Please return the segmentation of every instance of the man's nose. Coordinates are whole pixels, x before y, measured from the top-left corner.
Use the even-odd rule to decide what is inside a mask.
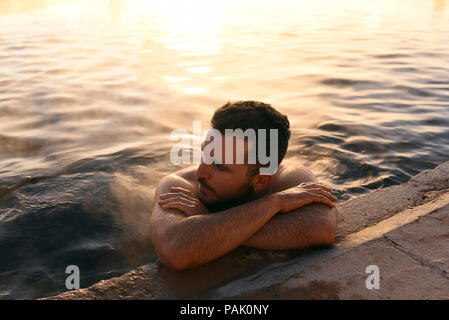
[[[205,162],[201,162],[196,172],[196,178],[199,179],[209,179],[210,177],[210,165],[206,164]]]

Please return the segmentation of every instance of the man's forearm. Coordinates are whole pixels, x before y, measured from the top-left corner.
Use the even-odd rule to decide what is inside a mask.
[[[248,203],[246,203],[224,211],[205,215],[194,215],[181,220],[172,226],[166,236],[170,244],[171,252],[170,254],[175,262],[172,266],[176,269],[184,269],[197,266],[213,260],[223,255],[232,250],[246,241],[269,221],[279,210],[278,200],[274,194]]]
[[[320,204],[311,204],[286,213],[282,213],[275,216],[271,219],[242,245],[269,250],[283,250],[303,248],[318,245],[324,245],[332,243],[334,239],[337,220],[337,209],[332,209],[327,206]]]

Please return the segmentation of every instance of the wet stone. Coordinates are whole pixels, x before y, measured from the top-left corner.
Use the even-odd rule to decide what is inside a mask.
[[[449,280],[427,267],[423,266],[411,257],[403,253],[386,239],[379,239],[365,244],[304,271],[282,283],[250,294],[240,298],[255,299],[449,299]],[[379,289],[367,289],[366,282],[371,273],[366,273],[367,267],[375,264],[379,269]]]
[[[384,236],[392,241],[404,251],[412,256],[416,259],[424,264],[437,268],[449,276],[449,205],[433,213],[421,218],[417,221],[401,228],[395,229]]]

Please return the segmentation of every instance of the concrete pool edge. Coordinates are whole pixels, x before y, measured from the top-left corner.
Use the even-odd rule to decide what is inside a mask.
[[[385,300],[391,299],[398,300],[449,300],[449,248],[448,244],[449,234],[449,204],[435,210],[435,206],[410,223],[392,230],[374,239],[349,247],[344,247],[334,256],[326,260],[313,265],[303,271],[298,272],[287,279],[271,286],[243,293],[235,298],[240,299],[320,299]],[[377,268],[378,276],[378,286],[374,288],[373,275],[373,268]],[[446,193],[445,201],[449,203],[449,193]]]
[[[292,299],[307,299],[311,298],[324,299],[376,299],[425,297],[444,298],[449,296],[449,283],[444,275],[449,269],[445,269],[447,264],[445,256],[436,258],[443,267],[436,266],[426,258],[426,248],[421,248],[421,254],[414,252],[413,245],[409,240],[414,238],[413,227],[426,230],[421,224],[438,219],[449,220],[444,214],[447,203],[449,188],[449,160],[433,169],[424,171],[412,178],[406,183],[377,190],[370,193],[344,202],[338,205],[340,215],[335,248],[320,249],[294,259],[297,263],[290,260],[272,264],[248,276],[229,281],[215,288],[211,288],[192,297],[219,299],[231,298]],[[47,299],[174,299],[179,298],[157,274],[158,264],[152,263],[138,268],[119,277],[101,281],[87,288],[74,291],[68,291]],[[375,290],[367,290],[364,286],[366,275],[362,263],[368,263],[371,257],[377,257],[381,273],[381,283],[392,283],[390,292],[385,293]],[[348,241],[369,228],[376,228],[390,218],[394,220],[396,216],[405,218],[417,210],[422,210],[412,219],[380,233],[375,238],[348,246]],[[411,292],[422,292],[424,296],[405,294],[402,297],[396,288],[408,289],[401,284],[401,274],[408,276],[413,284]],[[440,283],[433,295],[424,295],[432,292],[418,286],[422,277],[431,283]],[[396,272],[394,265],[417,270],[418,274]],[[444,240],[445,232],[440,230],[439,237]],[[427,241],[431,244],[433,235],[429,234]],[[328,270],[329,266],[334,266],[333,272]],[[340,271],[335,274],[335,268]]]
[[[236,281],[220,288],[209,294],[212,298],[219,299],[231,298],[236,299],[449,299],[449,247],[448,243],[449,235],[449,191],[437,198],[418,207],[407,209],[373,226],[348,236],[338,243],[332,249],[318,250],[306,256],[298,257],[294,263],[282,262],[261,270],[253,275]],[[397,283],[393,288],[381,286],[382,291],[366,289],[365,282],[369,275],[366,268],[373,265],[379,268],[381,282]],[[404,284],[406,278],[415,279],[408,284]],[[439,290],[429,290],[430,283]],[[422,283],[419,277],[424,277],[426,282]],[[404,291],[392,292],[398,288]],[[256,280],[263,277],[265,281]],[[230,291],[233,295],[229,296]]]

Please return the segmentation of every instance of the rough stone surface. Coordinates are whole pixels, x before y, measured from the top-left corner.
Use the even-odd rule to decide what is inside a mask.
[[[362,245],[336,257],[312,267],[280,284],[238,298],[242,299],[449,299],[449,280],[435,272],[399,250],[385,239],[379,239]],[[368,265],[378,265],[380,273],[379,289],[367,289],[365,283],[369,274],[365,272]]]
[[[162,280],[157,277],[157,264],[148,264],[116,278],[101,281],[88,288],[72,291],[68,291],[54,297],[45,298],[42,300],[63,300],[67,299],[86,300],[106,300],[129,299],[171,299],[175,298]]]
[[[420,184],[426,186],[430,186],[434,190],[439,189],[439,190],[443,189],[448,188],[449,178],[449,161],[448,161],[441,164],[434,169],[426,170],[415,176],[410,179],[410,182]]]
[[[345,202],[339,205],[338,209],[340,213],[338,222],[337,239],[340,239],[350,234],[375,224],[380,221],[390,217],[410,206],[420,204],[424,198],[424,194],[415,184],[407,183],[402,185],[389,187],[384,189],[377,190],[368,194]]]
[[[377,190],[370,193],[347,201],[340,204],[338,208],[341,213],[338,221],[337,240],[342,238],[350,234],[375,224],[380,221],[390,217],[399,212],[407,208],[417,206],[432,200],[449,191],[449,160],[433,169],[424,171],[412,178],[406,183]]]
[[[382,221],[373,226],[368,227],[355,233],[350,234],[337,244],[340,246],[355,246],[382,236],[387,233],[393,230],[416,221],[420,218],[428,215],[439,209],[449,205],[449,192],[441,195],[439,197],[419,206],[411,208],[408,208],[398,213],[393,216]]]
[[[423,264],[439,271],[449,279],[449,205],[430,215],[421,218],[417,221],[408,225],[403,228],[399,228],[390,232],[384,236],[394,242],[400,250],[414,257]]]
[[[267,298],[291,298],[386,299],[390,298],[407,299],[415,297],[426,298],[448,298],[447,275],[448,259],[448,239],[444,229],[447,225],[448,218],[442,210],[428,217],[422,218],[418,222],[410,224],[410,231],[406,226],[390,232],[381,240],[375,240],[345,253],[341,259],[340,254],[331,258],[328,267],[324,261],[301,272],[302,276],[279,280],[277,284],[256,292],[252,296],[263,295]],[[311,250],[301,250],[286,252],[273,252],[240,247],[214,262],[198,268],[181,272],[175,272],[158,263],[150,263],[122,276],[100,282],[88,288],[64,293],[48,299],[165,299],[201,297],[208,298],[207,292],[233,281],[258,272],[266,267],[281,262],[294,261],[303,255],[307,256]],[[434,169],[425,171],[404,184],[374,191],[368,194],[337,205],[340,212],[336,243],[344,237],[376,224],[405,209],[417,206],[432,200],[449,191],[449,161]],[[371,291],[367,293],[360,288],[366,278],[364,269],[374,255],[378,258],[383,278],[380,291]],[[397,266],[405,266],[402,273],[398,271]],[[413,241],[417,238],[421,240],[419,244]],[[433,232],[425,236],[423,232]]]
[[[353,249],[349,248],[345,252],[301,272],[282,283],[238,297],[242,299],[449,299],[449,275],[448,271],[449,253],[449,204],[424,217],[387,233],[382,238],[365,243]],[[368,290],[364,284],[368,276],[365,272],[367,265],[377,265],[380,270],[380,290]]]
[[[362,245],[316,265],[280,284],[242,296],[239,298],[254,299],[445,299],[449,299],[449,275],[448,271],[449,253],[449,205],[415,221],[387,233],[382,238],[368,242]],[[368,290],[365,285],[366,277],[365,270],[368,265],[377,265],[380,270],[380,290]]]

